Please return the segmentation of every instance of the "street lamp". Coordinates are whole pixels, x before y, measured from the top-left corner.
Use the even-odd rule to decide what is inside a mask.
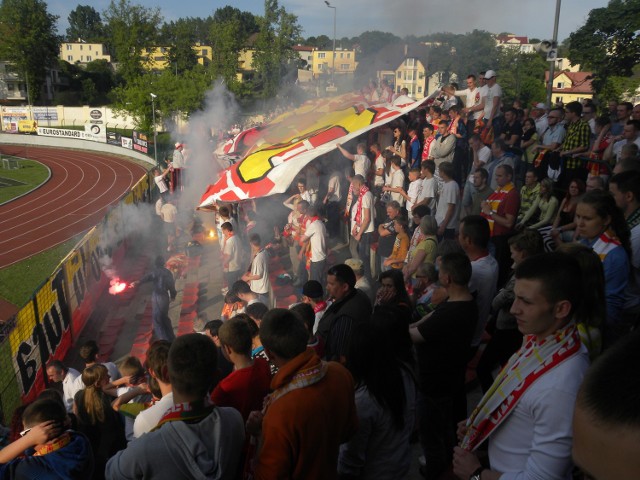
[[[552,101],[552,93],[554,80],[555,68],[555,58],[549,63],[549,77],[547,87],[547,98],[546,96],[547,103],[547,107],[551,109]],[[554,20],[554,27],[553,36],[551,44],[553,49],[555,49],[557,45],[558,29],[560,13],[561,5],[561,0],[556,0],[556,8]],[[548,62],[550,60],[548,55],[547,60]]]
[[[157,167],[159,164],[158,165],[157,153],[157,133],[155,115],[155,100],[158,96],[153,93],[150,93],[151,98],[152,102],[152,117],[154,133],[154,159]]]
[[[333,31],[333,35],[332,68],[332,73],[331,78],[332,86],[335,84],[334,81],[335,64],[336,56],[336,21],[337,7],[330,5],[329,1],[325,0],[326,7],[333,9],[334,13]]]

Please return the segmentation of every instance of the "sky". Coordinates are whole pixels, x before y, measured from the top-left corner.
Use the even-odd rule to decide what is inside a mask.
[[[485,30],[495,33],[506,32],[542,39],[552,38],[556,0],[447,0],[443,1],[429,0],[330,0],[331,5],[336,6],[336,38],[354,37],[370,29],[390,32],[402,37],[413,34],[417,36],[438,32],[466,33],[474,29]],[[208,17],[218,8],[231,4],[237,8],[257,14],[264,13],[264,3],[259,0],[213,0],[209,3],[198,0],[131,0],[131,3],[160,8],[166,22],[183,17]],[[280,5],[297,16],[305,37],[322,35],[333,36],[333,11],[326,6],[323,0],[279,0]],[[591,9],[607,6],[608,0],[563,0],[561,7],[558,37],[560,41],[584,24]],[[109,0],[81,0],[77,3],[69,0],[49,0],[49,12],[59,16],[59,33],[64,34],[68,25],[67,16],[78,4],[89,5],[101,12],[109,5]]]

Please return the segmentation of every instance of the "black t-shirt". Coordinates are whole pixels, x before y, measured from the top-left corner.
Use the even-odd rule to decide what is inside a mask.
[[[416,345],[420,385],[423,393],[432,396],[449,396],[457,392],[464,386],[468,352],[478,318],[478,311],[475,299],[468,301],[448,301],[438,306],[429,319],[420,325],[418,329],[425,341]]]
[[[378,242],[377,255],[381,257],[387,257],[391,255],[397,234],[396,234],[394,226],[394,221],[387,218],[385,223],[382,225],[392,234],[385,236],[380,236]]]
[[[509,141],[513,135],[517,135],[517,140],[513,146],[518,147],[520,146],[520,142],[523,134],[523,130],[520,122],[516,120],[512,125],[505,123],[503,127],[503,132],[505,135],[505,141]]]

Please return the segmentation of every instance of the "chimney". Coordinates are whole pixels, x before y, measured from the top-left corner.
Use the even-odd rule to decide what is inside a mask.
[[[407,57],[408,53],[408,44],[405,44],[404,47],[404,56]]]

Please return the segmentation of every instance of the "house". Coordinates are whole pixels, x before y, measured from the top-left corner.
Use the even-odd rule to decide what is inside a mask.
[[[531,53],[535,52],[535,45],[530,43],[527,36],[519,36],[512,34],[506,34],[502,35],[498,35],[495,37],[496,43],[497,48],[507,48],[516,49],[520,51],[520,53]]]
[[[107,52],[106,47],[101,43],[87,43],[79,40],[76,42],[67,42],[61,43],[59,58],[73,64],[85,64],[97,60],[106,60],[107,62],[111,62],[111,57]]]
[[[161,71],[169,67],[169,54],[172,47],[166,46],[153,46],[151,47],[143,48],[141,54],[144,60],[143,65],[147,70]],[[197,57],[197,60],[200,65],[207,66],[212,61],[213,55],[212,47],[196,43],[192,48]]]
[[[561,103],[565,105],[570,102],[575,101],[581,101],[585,99],[592,99],[594,95],[591,78],[593,72],[579,72],[562,71],[554,73],[552,92],[552,103]],[[549,79],[549,71],[545,72],[545,84],[547,84]]]
[[[314,47],[301,45],[300,44],[293,46],[293,50],[298,54],[300,61],[300,68],[307,70],[312,70],[313,60],[313,55]]]
[[[0,61],[0,104],[7,105],[20,105],[27,101],[26,85],[22,77],[12,69],[12,65],[8,62]]]
[[[348,50],[340,48],[336,48],[335,55],[335,63],[333,57],[333,50],[313,50],[312,55],[312,69],[313,77],[317,78],[322,75],[330,75],[332,72],[336,75],[354,75],[357,66],[356,57],[356,50]]]
[[[403,45],[398,43],[386,46],[380,50],[373,60],[371,68],[375,70],[378,81],[386,80],[397,95],[403,87],[407,89],[411,97],[418,99],[424,98],[428,93],[426,82],[428,53],[429,47],[423,44],[409,45]]]

